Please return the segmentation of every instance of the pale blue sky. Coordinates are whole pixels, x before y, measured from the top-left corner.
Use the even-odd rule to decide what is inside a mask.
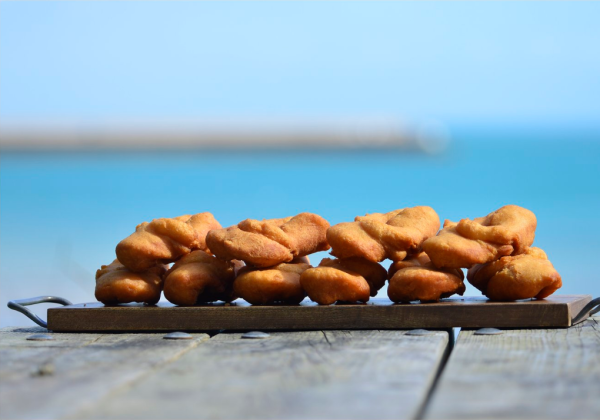
[[[325,117],[380,116],[439,120],[451,124],[598,124],[600,117],[600,3],[409,3],[333,3],[47,2],[4,2],[0,3],[0,117],[3,122],[53,120],[104,122],[119,119],[250,117]]]

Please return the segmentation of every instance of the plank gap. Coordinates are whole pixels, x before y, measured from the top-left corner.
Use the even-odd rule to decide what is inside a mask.
[[[546,418],[553,419],[576,418],[600,418],[600,401],[597,397],[600,393],[600,317],[594,317],[569,328],[553,329],[530,329],[526,330],[506,329],[499,335],[475,335],[473,330],[462,330],[457,342],[424,413],[424,418],[472,419],[487,418]]]

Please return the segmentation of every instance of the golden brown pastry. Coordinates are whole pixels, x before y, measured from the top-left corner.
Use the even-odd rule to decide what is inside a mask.
[[[514,205],[507,205],[483,217],[472,220],[464,219],[457,223],[446,220],[443,229],[434,237],[427,240],[423,243],[423,248],[435,266],[443,268],[469,268],[476,264],[487,263],[508,255],[516,255],[524,252],[533,243],[537,221],[534,213],[524,208]]]
[[[191,216],[187,215],[171,218],[154,219],[150,223],[145,222],[137,226],[135,232],[120,242],[116,248],[117,257],[122,264],[134,271],[143,271],[159,263],[168,263],[172,262],[196,249],[208,251],[205,238],[209,230],[222,228],[211,213],[205,212]]]
[[[241,269],[234,282],[234,294],[255,305],[263,305],[277,303],[299,304],[307,295],[300,283],[300,277],[302,273],[311,267],[304,256],[289,263],[282,263],[273,267],[262,269],[260,268],[248,267]]]
[[[476,265],[469,270],[467,276],[468,281],[491,300],[506,301],[531,298],[542,299],[549,296],[562,286],[561,277],[547,258],[544,251],[536,247],[526,249],[525,253],[514,256],[505,256],[494,262]]]
[[[163,287],[163,277],[168,267],[164,265],[157,265],[143,272],[133,272],[123,265],[116,259],[109,265],[102,265],[100,269],[96,271],[96,281],[95,296],[97,300],[105,304],[110,305],[121,303],[137,302],[141,303],[156,304],[160,299],[161,292]]]
[[[176,305],[185,306],[190,306],[200,303],[212,302],[220,300],[228,302],[234,299],[233,290],[233,283],[237,271],[244,265],[239,261],[233,261],[229,262],[223,261],[201,250],[196,250],[183,257],[172,266],[165,277],[164,292],[165,298]]]
[[[388,297],[394,302],[407,302],[419,300],[423,302],[434,301],[438,301],[442,298],[448,297],[454,294],[464,295],[465,290],[465,286],[463,282],[464,274],[461,269],[437,269],[431,262],[427,254],[423,252],[413,258],[395,262],[389,267],[389,274]]]
[[[328,305],[338,302],[367,302],[370,296],[375,296],[377,292],[385,283],[387,276],[386,270],[379,264],[360,258],[355,257],[346,259],[323,259],[318,267],[309,269],[303,272],[300,278],[300,283],[311,299],[319,304]]]
[[[206,240],[208,246],[217,257],[224,260],[230,260],[234,259],[243,260],[246,264],[257,267],[269,267],[284,262],[289,262],[298,257],[329,249],[326,239],[326,233],[329,223],[320,216],[310,213],[302,213],[296,216],[282,219],[258,220],[247,219],[234,226],[224,229],[211,230],[208,234]]]
[[[354,222],[341,223],[333,226],[327,231],[327,239],[332,248],[331,254],[339,258],[359,257],[374,262],[379,262],[387,258],[394,261],[403,260],[407,255],[419,252],[423,241],[435,235],[440,227],[439,215],[430,207],[424,206],[400,209],[385,214],[377,213],[356,217]]]

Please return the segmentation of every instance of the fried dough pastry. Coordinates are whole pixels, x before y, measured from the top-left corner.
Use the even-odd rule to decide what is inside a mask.
[[[213,253],[219,258],[225,260],[239,259],[254,267],[268,267],[285,262],[290,262],[296,257],[304,256],[315,252],[330,249],[326,239],[326,234],[329,224],[324,218],[312,213],[301,213],[296,216],[279,219],[273,219],[260,221],[248,219],[225,229],[217,229],[209,232],[206,239],[207,244]]]
[[[562,286],[561,277],[548,259],[544,251],[536,247],[526,249],[525,253],[514,256],[505,256],[494,262],[476,265],[469,270],[467,276],[468,281],[491,300],[506,301],[532,298],[541,299],[546,298]]]
[[[339,258],[360,257],[373,262],[379,262],[387,258],[397,261],[402,260],[409,254],[418,253],[423,242],[437,233],[440,226],[439,215],[430,207],[424,206],[400,209],[387,213],[375,213],[356,217],[354,222],[341,223],[333,226],[327,231],[327,240],[332,248],[331,254]]]
[[[311,267],[305,256],[294,260],[290,263],[282,263],[270,268],[263,269],[251,267],[246,267],[241,269],[234,282],[234,294],[244,299],[254,305],[261,305],[279,303],[298,304],[306,297],[306,293],[300,283],[300,277],[302,273]]]
[[[122,264],[134,271],[143,271],[159,263],[168,263],[172,262],[196,249],[208,251],[206,244],[206,235],[210,229],[218,229],[222,227],[208,211],[190,216],[186,215],[173,218],[165,218],[155,219],[150,222],[145,222],[137,226],[135,232],[120,242],[116,248],[117,257]]]
[[[109,265],[102,265],[100,269],[96,271],[96,281],[95,296],[97,300],[107,305],[135,302],[152,304],[156,304],[160,299],[161,292],[163,287],[163,277],[168,267],[165,265],[157,265],[143,272],[132,272],[116,259]]]
[[[300,278],[300,283],[311,299],[319,304],[328,305],[338,302],[367,302],[370,296],[375,296],[377,292],[385,283],[387,276],[386,271],[380,264],[357,257],[345,259],[332,259],[326,258],[322,260],[318,267],[309,269],[303,272]]]
[[[165,298],[176,305],[185,306],[190,306],[200,303],[213,302],[219,300],[228,302],[236,298],[233,293],[233,282],[237,272],[244,264],[239,261],[233,261],[229,262],[223,261],[201,250],[197,250],[186,255],[174,264],[165,277],[164,292]]]
[[[408,302],[418,300],[423,302],[430,301],[438,301],[442,298],[448,297],[456,293],[462,296],[465,291],[465,286],[463,282],[464,274],[461,269],[437,269],[431,262],[426,253],[423,252],[412,258],[402,261],[394,262],[389,269],[389,274],[388,297],[394,302]]]
[[[474,220],[464,219],[457,223],[446,220],[443,228],[436,236],[426,240],[423,244],[423,248],[435,266],[446,268],[469,268],[476,264],[482,264],[496,260],[504,256],[521,254],[533,243],[537,221],[534,213],[524,208],[514,205],[506,205],[484,217],[476,218]]]

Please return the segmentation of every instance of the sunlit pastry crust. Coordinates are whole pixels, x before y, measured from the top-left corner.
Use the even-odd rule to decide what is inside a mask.
[[[548,259],[544,251],[536,247],[526,249],[525,253],[514,256],[507,256],[490,263],[476,265],[468,270],[467,280],[491,300],[506,301],[531,298],[542,299],[549,296],[562,286],[561,277]]]
[[[135,232],[120,242],[116,248],[117,257],[122,264],[134,271],[143,271],[159,263],[168,263],[172,262],[196,249],[208,251],[205,238],[209,230],[222,228],[211,213],[206,212],[191,216],[187,215],[171,218],[154,219],[150,222],[145,222],[137,226]]]
[[[95,296],[97,300],[105,304],[110,305],[133,302],[155,304],[160,300],[161,293],[163,286],[163,277],[168,267],[164,265],[157,265],[143,272],[134,272],[130,270],[116,259],[109,265],[103,265],[96,273],[96,281]]]
[[[183,257],[175,263],[165,276],[164,294],[166,299],[175,304],[182,306],[190,306],[200,303],[212,302],[220,300],[228,302],[236,298],[233,293],[233,283],[236,273],[244,264],[239,261],[225,262],[201,250],[197,250]]]
[[[454,294],[464,295],[465,290],[465,286],[463,282],[464,274],[461,269],[437,269],[431,262],[427,254],[422,253],[412,258],[396,262],[390,266],[389,273],[389,283],[387,292],[390,299],[395,302],[407,302],[419,300],[423,302],[438,301],[442,298],[450,297]]]
[[[332,248],[331,254],[339,258],[359,257],[374,262],[379,262],[387,258],[394,261],[403,260],[407,255],[419,252],[423,241],[435,235],[440,227],[439,215],[430,207],[424,206],[400,209],[387,213],[375,213],[356,217],[354,222],[341,223],[333,226],[327,231],[327,239]]]
[[[487,263],[508,255],[516,255],[524,252],[533,243],[537,221],[534,213],[524,208],[514,205],[507,205],[483,217],[472,220],[464,219],[457,223],[446,220],[443,228],[438,235],[427,240],[423,244],[423,248],[435,266],[446,268],[469,268],[476,264]]]
[[[310,299],[320,304],[328,305],[338,302],[367,302],[370,296],[375,296],[377,292],[385,283],[387,276],[386,270],[378,264],[361,258],[353,258],[344,259],[323,259],[318,267],[312,268],[305,271],[300,278],[300,282]]]
[[[241,269],[234,283],[234,294],[255,305],[261,305],[279,303],[298,304],[306,297],[306,293],[300,283],[300,277],[302,273],[311,267],[306,257],[301,257],[289,263],[282,263],[269,268],[262,268],[246,267]]]
[[[330,224],[320,216],[310,213],[302,213],[296,216],[282,219],[258,220],[247,219],[234,226],[224,229],[213,230],[208,233],[206,241],[212,252],[219,258],[225,260],[239,259],[254,267],[270,267],[285,262],[289,262],[298,257],[329,249],[326,237],[326,232]]]

